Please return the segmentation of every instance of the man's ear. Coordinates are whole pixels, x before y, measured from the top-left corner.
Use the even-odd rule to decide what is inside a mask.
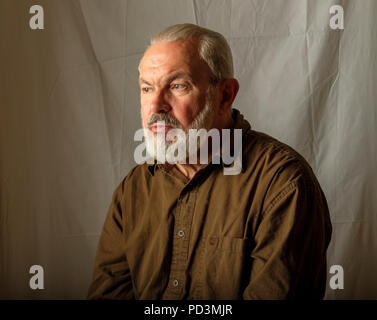
[[[225,114],[229,113],[229,111],[238,92],[239,88],[239,84],[237,80],[233,78],[229,79],[224,79],[220,85],[220,101],[219,110],[220,114]]]

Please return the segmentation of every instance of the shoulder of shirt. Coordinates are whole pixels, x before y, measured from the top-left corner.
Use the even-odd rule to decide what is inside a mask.
[[[285,175],[293,179],[300,176],[312,179],[314,175],[313,171],[306,159],[290,146],[264,133],[253,130],[249,130],[244,137],[245,141],[243,147],[243,165],[246,173],[256,169],[257,168],[263,169],[266,171],[279,173],[284,171]]]
[[[250,130],[245,138],[246,142],[243,157],[245,157],[245,162],[246,168],[245,173],[251,176],[259,176],[259,181],[258,185],[262,188],[261,192],[265,195],[265,212],[269,211],[277,202],[296,190],[301,190],[312,197],[321,197],[320,187],[317,179],[309,163],[296,151],[291,147],[268,135],[257,131]]]
[[[127,175],[123,178],[118,187],[121,191],[123,194],[126,185],[136,183],[140,184],[140,179],[144,179],[148,180],[151,176],[149,173],[149,169],[148,168],[150,165],[146,163],[139,165],[137,165],[130,170]]]

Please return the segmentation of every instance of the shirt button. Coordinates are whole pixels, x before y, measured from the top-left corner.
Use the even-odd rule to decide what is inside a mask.
[[[176,287],[177,287],[179,283],[178,280],[175,279],[173,282],[173,286]]]
[[[185,234],[183,230],[179,230],[181,231],[178,231],[178,236],[180,237],[184,237]]]

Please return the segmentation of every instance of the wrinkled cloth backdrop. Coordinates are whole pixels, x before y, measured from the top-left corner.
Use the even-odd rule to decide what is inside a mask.
[[[373,274],[377,268],[377,211],[376,110],[377,92],[376,87],[377,1],[281,0],[270,1],[256,0],[163,0],[63,0],[0,0],[0,128],[1,132],[0,189],[0,297],[34,299],[85,299],[92,273],[96,247],[112,193],[121,180],[135,164],[132,154],[138,143],[133,141],[134,132],[141,127],[137,65],[152,33],[171,24],[189,22],[213,29],[225,35],[233,50],[235,73],[241,85],[235,104],[251,123],[253,128],[271,135],[292,146],[308,160],[317,176],[327,197],[334,230],[328,253],[328,265],[341,265],[344,269],[344,290],[327,289],[326,299],[377,298],[377,277]],[[29,7],[39,3],[44,9],[45,30],[30,30],[29,25]],[[331,30],[329,7],[341,3],[345,13],[345,30]],[[44,269],[44,290],[30,290],[29,285],[29,267],[40,264]]]

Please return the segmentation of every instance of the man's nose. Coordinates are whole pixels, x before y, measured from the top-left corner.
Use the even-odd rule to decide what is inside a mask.
[[[165,90],[156,90],[153,94],[153,96],[151,102],[150,101],[151,111],[153,113],[166,113],[170,111],[171,109],[170,105],[167,100],[166,93],[163,91]]]

